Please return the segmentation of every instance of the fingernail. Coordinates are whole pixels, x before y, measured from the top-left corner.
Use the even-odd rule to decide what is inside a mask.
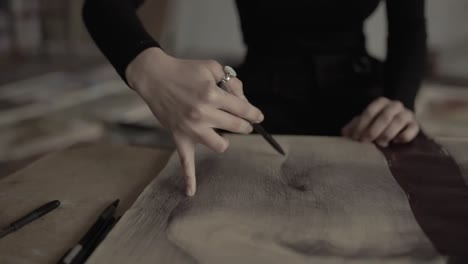
[[[388,143],[386,142],[378,142],[378,143],[381,147],[385,147],[384,148],[388,146]]]
[[[190,197],[194,195],[192,187],[191,189],[190,186],[187,186],[186,189],[186,195]]]
[[[260,115],[258,121],[258,122],[262,122],[264,120],[264,116],[263,113],[260,113]]]

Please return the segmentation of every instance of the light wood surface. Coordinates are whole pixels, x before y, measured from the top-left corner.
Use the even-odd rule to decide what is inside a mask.
[[[107,205],[115,199],[121,198],[118,213],[122,214],[130,206],[150,181],[156,176],[166,163],[171,152],[161,150],[109,145],[81,145],[46,157],[32,164],[26,168],[14,174],[0,180],[0,226],[7,225],[12,221],[46,202],[56,199],[60,200],[62,204],[59,208],[0,240],[0,264],[27,264],[56,263],[67,250],[76,243],[92,224]]]
[[[446,258],[437,252],[430,239],[420,227],[412,212],[407,195],[394,179],[382,154],[374,145],[354,142],[340,138],[314,137],[276,137],[288,153],[285,157],[278,155],[257,136],[230,136],[230,149],[220,156],[202,148],[197,149],[197,172],[198,190],[195,198],[186,198],[183,193],[183,183],[177,156],[173,156],[161,174],[152,181],[89,260],[88,264],[117,263],[317,263],[323,264],[346,263],[390,263],[394,264],[413,263],[446,263]],[[440,139],[441,143],[462,167],[464,180],[468,180],[468,140]],[[449,221],[442,220],[439,228],[444,228]],[[442,177],[438,187],[443,188],[444,182]]]

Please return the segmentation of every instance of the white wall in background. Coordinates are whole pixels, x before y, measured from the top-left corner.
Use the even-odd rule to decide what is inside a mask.
[[[240,29],[238,23],[237,10],[233,0],[171,0],[169,3],[165,29],[162,38],[162,42],[169,51],[176,55],[181,57],[200,58],[214,58],[230,64],[236,64],[242,61],[245,51],[242,41]]]
[[[455,76],[468,77],[468,1],[464,0],[427,0],[426,13],[428,25],[429,44],[430,48],[438,53],[438,72],[443,75],[450,75]],[[380,58],[384,58],[386,51],[386,17],[384,4],[382,4],[377,11],[368,21],[366,28],[368,35],[368,48],[370,52]]]
[[[430,0],[428,3],[428,14],[430,34],[431,44],[437,48],[448,49],[453,48],[457,49],[461,46],[468,46],[468,1],[464,0]]]
[[[431,45],[438,53],[438,72],[443,75],[457,76],[467,78],[468,76],[468,1],[464,0],[429,0],[428,13]]]
[[[381,59],[385,58],[386,50],[386,46],[387,26],[385,6],[382,2],[378,8],[366,22],[365,26],[365,30],[367,38],[367,46],[369,53],[376,57]]]

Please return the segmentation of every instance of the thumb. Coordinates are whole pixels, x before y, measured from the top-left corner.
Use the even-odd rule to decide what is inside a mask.
[[[180,135],[178,136],[174,136],[174,138],[180,160],[182,166],[184,177],[186,193],[187,196],[192,196],[195,194],[196,188],[195,163],[194,161],[195,157],[195,143],[188,137],[184,135]]]

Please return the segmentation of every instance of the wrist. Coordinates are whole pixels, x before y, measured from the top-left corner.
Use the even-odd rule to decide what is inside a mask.
[[[148,75],[148,69],[158,69],[157,64],[161,63],[164,60],[169,56],[161,49],[157,47],[152,47],[144,50],[135,57],[128,65],[125,71],[125,76],[130,87],[138,93],[140,93],[144,83],[145,83]]]

